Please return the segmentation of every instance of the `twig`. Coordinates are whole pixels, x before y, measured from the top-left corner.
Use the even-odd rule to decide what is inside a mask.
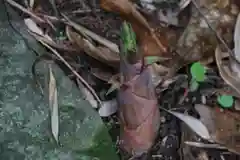
[[[43,36],[38,34],[31,31],[28,32],[35,37],[35,38],[40,40],[57,49],[58,49],[70,52],[78,52],[77,49],[76,49],[72,48],[74,49],[67,47],[68,46],[62,44],[58,44],[55,42],[50,40]]]
[[[117,45],[106,39],[98,35],[91,31],[76,23],[70,20],[66,15],[62,14],[63,17],[68,21],[67,24],[71,26],[83,34],[86,34],[87,35],[96,41],[103,45],[107,47],[111,50],[117,53],[119,53],[119,49]]]
[[[23,12],[29,15],[36,20],[42,23],[46,22],[45,21],[30,11],[25,8],[19,4],[12,0],[5,0],[6,2],[10,4],[10,5],[15,7],[22,11]]]
[[[77,9],[79,10],[75,10],[70,13],[73,14],[78,14],[89,13],[94,12],[90,9],[82,10]],[[96,9],[95,12],[100,12],[101,10],[100,9]]]
[[[57,51],[47,44],[41,40],[37,40],[41,43],[46,47],[49,49],[62,61],[72,72],[83,84],[91,93],[93,96],[97,101],[100,107],[101,105],[102,107],[102,103],[100,99],[95,92],[91,86],[76,72],[71,66]]]
[[[49,20],[52,21],[60,21],[64,23],[68,22],[63,18],[60,19],[54,16],[47,15],[43,14],[41,14],[44,18]]]

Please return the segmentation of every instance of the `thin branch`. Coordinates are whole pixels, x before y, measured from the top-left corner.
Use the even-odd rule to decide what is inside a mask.
[[[71,14],[81,14],[94,12],[90,9],[83,10],[77,9],[79,10],[75,10],[70,13]],[[96,9],[95,12],[100,12],[101,10],[100,9]]]

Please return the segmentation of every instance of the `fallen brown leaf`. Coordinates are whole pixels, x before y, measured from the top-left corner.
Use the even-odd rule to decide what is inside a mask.
[[[218,105],[213,108],[202,105],[197,105],[196,108],[198,110],[201,117],[203,123],[205,124],[209,131],[213,140],[218,143],[226,147],[228,150],[238,154],[240,154],[240,113],[236,111],[225,110],[220,108]]]

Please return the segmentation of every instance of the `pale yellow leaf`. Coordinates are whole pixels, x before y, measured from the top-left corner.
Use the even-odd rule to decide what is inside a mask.
[[[57,142],[58,142],[59,130],[59,120],[58,105],[57,90],[55,77],[54,77],[51,66],[50,65],[49,73],[50,71],[49,88],[49,103],[51,114],[51,130],[54,137]]]

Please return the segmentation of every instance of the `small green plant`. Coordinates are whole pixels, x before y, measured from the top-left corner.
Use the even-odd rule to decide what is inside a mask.
[[[190,69],[190,71],[192,78],[190,82],[190,91],[195,91],[197,90],[199,86],[199,82],[203,82],[204,81],[206,77],[205,72],[206,74],[206,70],[204,66],[199,62],[194,62],[196,63],[193,63]]]
[[[121,32],[121,38],[123,45],[123,53],[125,54],[133,52],[136,52],[137,48],[136,35],[132,28],[131,24],[125,21],[124,21],[122,25]]]
[[[124,21],[122,25],[121,32],[121,38],[123,46],[123,53],[120,53],[124,55],[122,56],[126,56],[129,53],[133,53],[137,51],[137,46],[136,35],[132,28],[131,24],[125,21]],[[149,64],[149,65],[154,63],[158,61],[159,59],[159,57],[157,56],[148,56],[144,58],[145,64]]]
[[[199,82],[204,82],[206,78],[206,74],[205,76],[206,71],[205,67],[200,63],[198,62],[194,62],[196,63],[193,63],[190,70],[192,78],[190,84],[190,91],[195,91],[197,90],[199,86]],[[230,95],[219,95],[217,98],[217,102],[224,108],[231,108],[233,106],[234,100],[232,96]]]
[[[219,95],[217,99],[217,102],[224,108],[231,108],[233,106],[234,100],[232,96],[230,95]]]

